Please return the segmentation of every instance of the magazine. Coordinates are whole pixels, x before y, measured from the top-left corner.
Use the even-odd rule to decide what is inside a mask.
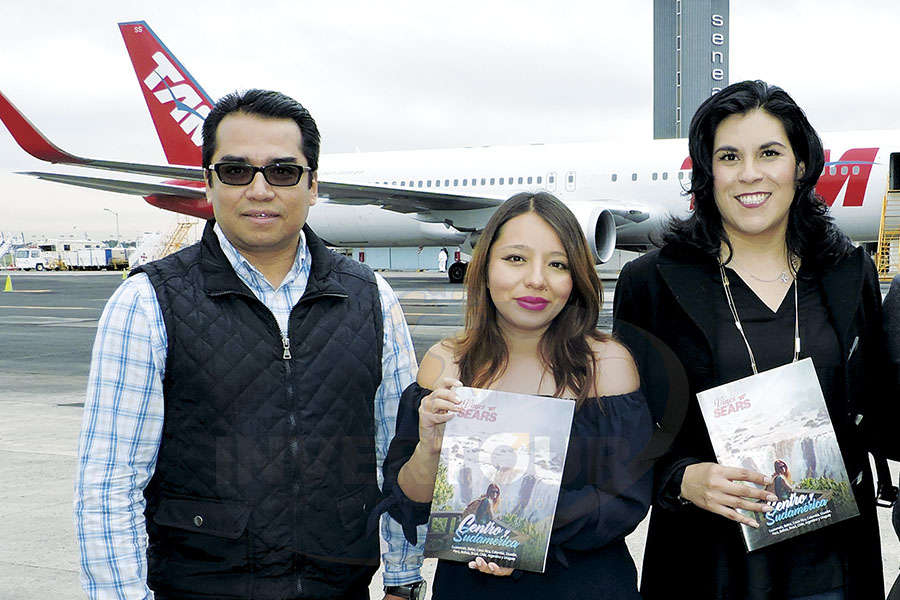
[[[465,411],[449,421],[445,428],[425,546],[425,556],[467,562],[479,556],[500,566],[538,572],[544,571],[551,532],[567,450],[575,404],[572,400],[461,387],[454,390]]]
[[[779,498],[770,512],[740,511],[759,522],[759,529],[741,524],[746,550],[751,551],[848,519],[859,514],[824,398],[811,359],[807,358],[698,393],[697,397],[719,464],[747,468],[770,476],[772,483],[765,487]]]

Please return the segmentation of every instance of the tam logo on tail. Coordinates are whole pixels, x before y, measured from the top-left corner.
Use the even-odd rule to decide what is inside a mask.
[[[154,95],[159,102],[163,104],[174,102],[174,108],[169,114],[186,134],[190,135],[193,143],[198,147],[202,147],[202,124],[211,109],[190,85],[186,83],[180,83],[184,80],[175,67],[162,52],[155,52],[152,58],[158,66],[142,81],[150,91],[154,91]],[[161,84],[164,88],[155,91]],[[173,86],[169,82],[178,84]]]
[[[209,97],[144,21],[118,24],[161,143],[169,163],[183,165],[201,165],[202,125],[204,120],[211,110],[213,103]]]

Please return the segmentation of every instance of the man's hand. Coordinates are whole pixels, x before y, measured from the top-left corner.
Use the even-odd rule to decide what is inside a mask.
[[[686,467],[681,486],[681,497],[703,509],[755,528],[759,526],[756,520],[745,516],[735,509],[740,509],[758,512],[769,512],[773,507],[768,502],[777,502],[777,497],[771,492],[741,483],[746,482],[767,485],[771,483],[771,479],[757,472],[748,469],[722,466],[716,463],[698,463]]]

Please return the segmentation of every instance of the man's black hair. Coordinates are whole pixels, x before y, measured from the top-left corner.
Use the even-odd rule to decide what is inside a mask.
[[[216,132],[223,118],[229,114],[236,112],[268,118],[281,119],[290,119],[297,123],[302,137],[302,153],[313,172],[317,171],[320,142],[320,135],[315,122],[308,110],[295,100],[279,92],[259,89],[252,89],[242,92],[233,92],[220,99],[206,118],[203,125],[202,167],[208,168],[216,149]],[[314,173],[310,173],[308,184],[311,188]]]

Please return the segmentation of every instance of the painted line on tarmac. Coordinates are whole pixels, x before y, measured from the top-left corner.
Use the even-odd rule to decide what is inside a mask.
[[[411,291],[395,290],[397,297],[401,300],[461,300],[465,297],[463,291],[437,291],[419,290]]]
[[[98,310],[94,307],[81,307],[59,306],[28,306],[6,305],[0,305],[0,309],[4,308],[13,309],[23,309],[46,310]]]
[[[12,315],[5,317],[0,317],[0,324],[11,325],[31,325],[43,327],[63,326],[80,327],[96,327],[98,323],[98,319],[92,318],[62,317],[42,316],[33,316],[29,317],[25,316]]]
[[[39,289],[37,290],[13,290],[9,291],[1,292],[0,293],[11,293],[15,294],[28,293],[49,293],[53,291],[49,289]]]

